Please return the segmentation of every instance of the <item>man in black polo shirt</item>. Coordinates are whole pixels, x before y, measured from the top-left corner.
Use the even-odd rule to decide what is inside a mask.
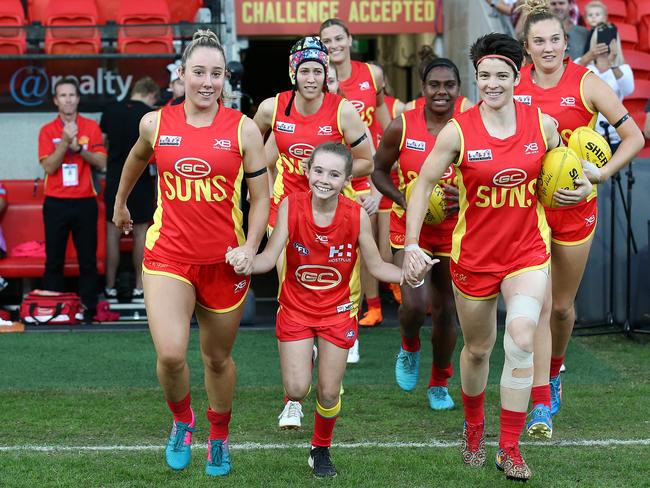
[[[105,294],[107,298],[117,298],[117,291],[115,287],[116,275],[120,259],[119,244],[121,233],[112,222],[115,198],[124,164],[129,153],[139,136],[139,124],[142,117],[152,110],[158,99],[160,88],[151,77],[145,77],[135,82],[129,101],[109,105],[102,115],[100,126],[103,132],[108,149],[108,156],[105,194],[107,229],[107,253]],[[134,244],[132,256],[135,273],[135,287],[132,293],[133,300],[143,300],[142,279],[142,263],[146,231],[153,215],[154,207],[154,177],[146,170],[137,182],[129,198],[127,203],[134,225],[133,230]]]

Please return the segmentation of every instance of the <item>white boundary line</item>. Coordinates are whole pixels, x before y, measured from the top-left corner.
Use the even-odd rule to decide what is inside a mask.
[[[56,452],[125,451],[143,451],[162,450],[166,447],[162,445],[101,445],[91,446],[41,445],[15,445],[13,446],[0,446],[0,452],[14,452],[18,451],[41,452]],[[521,445],[558,447],[597,447],[620,446],[650,446],[650,439],[605,439],[601,440],[568,440],[545,442],[522,442]],[[373,442],[343,443],[333,444],[333,448],[342,449],[369,448],[391,448],[395,449],[412,448],[452,448],[460,446],[460,441],[446,441],[432,440],[427,442]],[[309,447],[308,443],[295,444],[281,443],[271,443],[267,444],[246,442],[230,445],[233,450],[251,451],[256,450],[270,450],[305,449]],[[497,446],[497,442],[486,442],[490,446]],[[205,446],[201,445],[196,448],[205,450]]]

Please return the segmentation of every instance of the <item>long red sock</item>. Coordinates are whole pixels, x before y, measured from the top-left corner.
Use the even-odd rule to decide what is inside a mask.
[[[207,418],[210,424],[209,440],[226,440],[229,432],[229,424],[231,417],[231,411],[220,413],[208,408],[207,413]]]
[[[173,402],[168,400],[166,401],[169,408],[173,414],[174,421],[188,424],[192,422],[193,418],[193,413],[191,407],[191,397],[189,392],[185,398],[177,402]]]
[[[551,358],[550,369],[550,376],[551,378],[559,375],[561,367],[564,362],[565,356],[562,356],[558,357],[553,357]]]
[[[368,308],[369,309],[373,308],[377,308],[381,309],[381,300],[379,296],[376,297],[372,298],[370,298],[366,297],[366,301]]]
[[[470,424],[476,425],[480,424],[482,425],[484,421],[484,399],[485,393],[484,391],[475,396],[467,396],[461,388],[461,394],[464,408],[465,420]]]
[[[453,367],[450,362],[447,367],[443,368],[438,367],[434,362],[432,366],[431,374],[428,387],[430,388],[435,386],[448,387],[448,379],[452,377],[453,371]]]
[[[500,434],[499,447],[503,448],[515,445],[518,445],[520,436],[524,426],[526,418],[526,412],[515,412],[501,408],[500,421]]]
[[[338,416],[330,417],[324,417],[317,412],[314,412],[314,430],[311,444],[315,447],[330,447],[332,440],[334,427]]]
[[[539,404],[543,404],[549,408],[551,407],[550,392],[550,384],[544,384],[546,385],[533,386],[531,392],[531,398],[533,407]]]
[[[412,338],[409,338],[402,336],[402,347],[405,351],[412,352],[416,352],[420,350],[421,346],[419,336],[416,336]]]

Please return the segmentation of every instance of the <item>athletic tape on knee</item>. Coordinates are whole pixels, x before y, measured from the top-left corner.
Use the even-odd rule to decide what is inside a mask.
[[[511,321],[517,318],[523,317],[532,320],[537,327],[542,307],[542,304],[536,299],[530,296],[522,295],[516,295],[510,299],[508,304],[505,322],[506,328]]]
[[[531,387],[533,383],[533,353],[522,350],[513,340],[506,327],[504,338],[504,344],[505,360],[500,384],[504,387],[514,389],[525,389]],[[517,369],[530,369],[529,376],[523,377],[514,377],[513,372]]]
[[[317,399],[316,404],[316,408],[318,413],[323,417],[327,418],[331,418],[337,416],[341,409],[341,400],[340,395],[337,402],[334,406],[330,408],[326,408],[321,405]]]

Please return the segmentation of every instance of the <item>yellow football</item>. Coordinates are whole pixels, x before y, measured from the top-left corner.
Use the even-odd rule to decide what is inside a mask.
[[[586,126],[582,126],[574,130],[571,135],[568,142],[568,147],[574,151],[580,159],[590,162],[600,168],[606,164],[612,156],[611,149],[604,137],[594,130]]]
[[[424,224],[429,225],[436,225],[441,223],[445,218],[445,210],[446,206],[444,190],[437,184],[434,187],[428,202],[428,210],[424,219]],[[406,188],[405,195],[407,203],[410,199],[411,193],[417,178],[415,178],[409,182]]]
[[[574,181],[583,177],[582,165],[579,158],[573,150],[567,147],[560,147],[552,150],[545,155],[542,162],[542,167],[537,184],[537,193],[540,201],[546,206],[552,208],[558,207],[553,198],[553,194],[560,189],[575,190],[577,187]]]

